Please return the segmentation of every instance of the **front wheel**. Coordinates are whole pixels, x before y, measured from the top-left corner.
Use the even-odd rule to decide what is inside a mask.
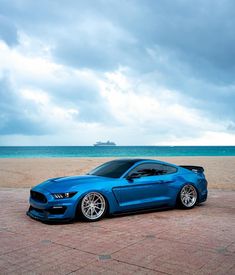
[[[197,201],[197,191],[193,185],[189,184],[188,184],[184,186],[183,187],[180,192],[179,196],[179,200],[180,206],[184,208],[189,209],[194,207]]]
[[[105,214],[107,210],[107,204],[105,198],[100,193],[96,192],[91,192],[87,194],[83,197],[83,198],[80,205],[80,212],[85,220],[93,222],[94,221],[96,221],[102,218]]]

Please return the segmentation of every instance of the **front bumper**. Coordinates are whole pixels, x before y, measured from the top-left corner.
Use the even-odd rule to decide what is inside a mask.
[[[69,221],[73,219],[72,217],[69,217],[63,214],[67,210],[63,207],[62,207],[59,209],[64,210],[60,212],[57,210],[58,208],[54,209],[58,211],[57,213],[53,213],[54,208],[46,209],[41,209],[33,207],[32,208],[31,204],[27,212],[26,213],[28,216],[34,219],[42,221]]]
[[[45,202],[46,203],[37,201],[31,197],[29,201],[30,205],[30,206],[26,214],[30,217],[34,219],[46,222],[55,221],[70,221],[74,219],[76,215],[77,203],[78,199],[77,196],[71,197],[73,198],[59,199],[55,199],[48,191],[42,190],[36,190],[41,193],[45,196],[47,201]]]

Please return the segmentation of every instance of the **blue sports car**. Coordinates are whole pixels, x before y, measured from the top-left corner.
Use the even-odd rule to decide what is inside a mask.
[[[80,216],[88,221],[96,221],[108,214],[114,214],[147,209],[172,207],[179,206],[186,209],[190,209],[198,203],[206,201],[207,197],[207,182],[204,175],[204,168],[197,166],[179,166],[155,160],[139,159],[119,159],[105,163],[83,176],[77,176],[63,177],[50,179],[36,186],[30,190],[30,206],[27,214],[31,217],[43,221],[70,220]]]

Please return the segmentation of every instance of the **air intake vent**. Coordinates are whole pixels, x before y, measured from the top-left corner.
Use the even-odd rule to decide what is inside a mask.
[[[48,202],[47,201],[47,200],[44,194],[34,191],[31,190],[30,193],[32,199],[39,202],[44,203]]]

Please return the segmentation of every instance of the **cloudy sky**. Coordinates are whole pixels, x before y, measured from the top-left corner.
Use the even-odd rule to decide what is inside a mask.
[[[113,140],[119,145],[235,145],[235,1],[231,0],[155,0],[139,0],[111,1],[107,0],[71,1],[0,0],[0,145],[90,145],[99,140]]]

